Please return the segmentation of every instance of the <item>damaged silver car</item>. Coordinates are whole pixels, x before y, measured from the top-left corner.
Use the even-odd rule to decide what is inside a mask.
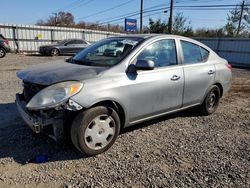
[[[204,115],[212,114],[218,106],[220,98],[230,89],[232,76],[231,67],[226,60],[221,58],[209,48],[200,42],[185,37],[170,35],[131,35],[109,38],[98,42],[81,51],[66,62],[61,61],[33,66],[25,70],[20,71],[16,74],[23,81],[23,93],[16,95],[16,103],[23,120],[37,133],[46,133],[57,141],[69,134],[75,147],[84,154],[89,156],[99,154],[110,148],[115,141],[121,129],[138,123],[164,115],[197,106]],[[120,53],[106,53],[111,48]]]

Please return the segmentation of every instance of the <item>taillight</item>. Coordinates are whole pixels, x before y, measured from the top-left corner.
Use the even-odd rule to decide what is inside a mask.
[[[230,64],[226,64],[227,68],[231,71],[232,69],[232,65]]]
[[[9,41],[8,40],[4,40],[4,43],[7,45],[9,45]]]

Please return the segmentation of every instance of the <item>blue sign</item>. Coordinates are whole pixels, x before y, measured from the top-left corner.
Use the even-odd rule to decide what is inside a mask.
[[[138,20],[134,19],[125,18],[125,31],[128,32],[135,32],[137,29],[137,21]]]

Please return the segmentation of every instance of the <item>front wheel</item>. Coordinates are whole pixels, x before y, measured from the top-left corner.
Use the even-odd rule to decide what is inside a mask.
[[[219,104],[220,96],[221,96],[220,94],[220,90],[218,86],[214,85],[210,88],[210,89],[206,96],[204,101],[203,102],[201,106],[201,113],[204,115],[209,115],[215,112]]]
[[[2,48],[0,48],[0,58],[3,58],[6,54],[5,50]]]
[[[91,156],[99,154],[105,151],[111,147],[115,141],[120,131],[120,120],[118,115],[116,111],[111,108],[103,106],[98,106],[87,110],[77,115],[74,120],[71,129],[71,139],[74,145],[79,151],[88,156]]]

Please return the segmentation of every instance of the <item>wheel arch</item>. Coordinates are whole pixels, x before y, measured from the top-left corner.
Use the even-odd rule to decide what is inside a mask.
[[[50,54],[53,49],[57,49],[60,55],[61,53],[61,52],[59,48],[57,47],[53,47],[48,50]]]
[[[220,97],[224,96],[223,95],[223,88],[221,83],[217,82],[214,83],[208,87],[206,91],[204,96],[203,97],[201,101],[201,105],[202,104],[206,97],[212,86],[217,86],[219,88],[220,92]]]
[[[7,53],[7,51],[4,47],[0,46],[0,49],[4,50],[5,53]]]
[[[93,104],[88,108],[91,108],[97,106],[104,106],[109,107],[113,109],[118,113],[120,120],[121,124],[121,128],[124,128],[126,120],[126,114],[124,109],[122,105],[116,101],[112,100],[104,100],[97,102]]]
[[[218,86],[218,87],[220,90],[220,97],[224,96],[223,95],[223,87],[221,83],[217,82],[212,85],[214,85]]]

